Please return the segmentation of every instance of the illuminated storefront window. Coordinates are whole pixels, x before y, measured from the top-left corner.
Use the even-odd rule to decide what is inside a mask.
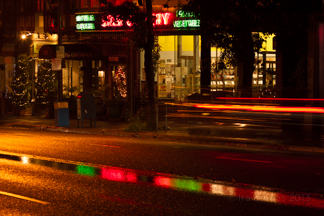
[[[158,36],[158,42],[162,49],[160,53],[160,62],[155,79],[158,84],[158,97],[162,99],[179,99],[184,100],[187,95],[199,92],[200,80],[200,63],[199,40],[199,36]],[[145,84],[144,51],[141,56],[141,71],[142,85],[146,85]],[[146,89],[142,86],[142,90]]]
[[[154,77],[157,84],[158,98],[163,99],[176,99],[185,100],[188,95],[200,92],[200,36],[186,36],[158,36],[158,42],[161,47],[160,58],[160,62],[157,75]],[[259,96],[261,90],[265,88],[274,88],[276,84],[276,57],[275,50],[272,49],[272,37],[266,39],[263,50],[259,54],[255,53],[255,58],[259,62],[253,74],[252,88],[254,92],[254,96]],[[225,68],[221,70],[218,69],[217,65],[221,60],[222,49],[218,47],[214,46],[211,49],[211,92],[222,92],[224,96],[228,95],[235,96],[237,91],[237,68],[225,61]],[[142,90],[144,90],[145,80],[144,53],[141,54],[141,72]]]

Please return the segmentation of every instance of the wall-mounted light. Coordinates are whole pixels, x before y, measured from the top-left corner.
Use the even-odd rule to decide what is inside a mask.
[[[25,33],[21,35],[22,40],[23,39],[26,39],[28,37],[33,35],[33,34],[29,32],[25,32]]]

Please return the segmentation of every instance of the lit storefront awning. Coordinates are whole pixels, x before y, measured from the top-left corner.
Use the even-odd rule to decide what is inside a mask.
[[[101,59],[102,55],[101,50],[95,46],[94,45],[80,44],[67,44],[69,45],[64,45],[65,51],[65,59]],[[56,45],[45,45],[43,46],[42,46],[39,52],[39,56],[38,57],[42,59],[49,59],[56,58]]]

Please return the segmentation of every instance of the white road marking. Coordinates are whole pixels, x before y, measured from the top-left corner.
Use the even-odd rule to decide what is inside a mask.
[[[214,158],[222,159],[235,160],[244,161],[253,162],[268,163],[274,163],[271,161],[266,161],[256,160],[244,159],[236,158],[222,157],[216,157]]]
[[[30,201],[43,204],[46,205],[44,204],[49,204],[51,203],[35,199],[32,198],[19,195],[6,192],[0,191],[0,194],[13,197],[26,200],[29,201]]]

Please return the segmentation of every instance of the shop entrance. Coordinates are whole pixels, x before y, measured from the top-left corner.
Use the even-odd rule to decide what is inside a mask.
[[[127,96],[125,95],[126,81],[127,80],[126,73],[127,75],[126,69],[126,65],[122,64],[114,64],[110,65],[111,84],[112,88],[111,87],[112,93],[112,97],[114,98],[123,97]],[[125,79],[125,82],[123,82],[123,79]]]

